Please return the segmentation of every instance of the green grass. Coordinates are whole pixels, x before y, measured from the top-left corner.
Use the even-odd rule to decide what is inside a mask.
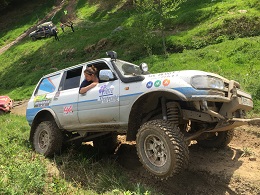
[[[260,108],[260,86],[259,82],[260,66],[260,4],[258,0],[216,0],[186,1],[175,14],[179,17],[167,21],[166,40],[168,55],[163,55],[161,39],[157,29],[153,29],[154,24],[143,26],[141,19],[146,22],[150,15],[146,13],[141,16],[126,0],[96,1],[78,0],[75,12],[76,17],[74,23],[75,33],[67,26],[64,33],[60,30],[58,35],[61,41],[55,41],[54,38],[38,40],[34,42],[27,37],[23,40],[0,55],[0,94],[9,96],[15,100],[29,99],[36,84],[42,76],[56,70],[105,56],[105,52],[109,50],[117,51],[119,58],[136,63],[147,62],[152,73],[188,69],[202,70],[216,73],[228,78],[239,81],[243,89],[253,95],[254,103],[254,114],[259,116]],[[131,183],[127,177],[128,173],[112,158],[97,158],[92,147],[84,146],[80,151],[68,150],[61,155],[51,159],[46,159],[42,156],[34,153],[28,140],[30,129],[26,121],[25,117],[12,115],[0,116],[0,194],[120,194],[130,195],[153,194],[154,190],[143,186],[138,183]],[[36,24],[38,20],[43,18],[53,6],[53,0],[44,0],[39,4],[31,4],[2,17],[0,23],[5,18],[5,22],[0,31],[0,48],[12,41],[31,26]],[[52,21],[59,27],[59,22],[63,15],[64,8],[56,14]],[[119,26],[123,27],[121,31],[113,32]],[[65,5],[69,5],[67,0]]]
[[[139,184],[130,182],[127,171],[120,167],[114,158],[101,158],[96,156],[96,153],[92,146],[82,146],[81,149],[76,151],[72,149],[65,150],[62,155],[48,159],[34,152],[28,140],[29,134],[29,126],[24,116],[20,116],[10,114],[0,116],[1,129],[0,130],[0,194],[92,194],[134,194],[138,195],[145,194],[150,194],[155,191]]]
[[[188,69],[197,69],[217,73],[230,79],[238,80],[244,89],[252,94],[256,103],[255,110],[260,110],[259,100],[260,86],[257,81],[260,67],[259,63],[260,59],[259,45],[260,13],[259,15],[260,3],[256,0],[244,1],[240,0],[224,1],[217,0],[213,1],[204,0],[199,2],[187,1],[176,11],[177,19],[169,20],[167,26],[167,57],[162,55],[163,51],[160,36],[155,29],[151,29],[153,34],[149,32],[149,27],[143,26],[139,13],[124,1],[114,0],[110,2],[104,1],[87,1],[79,0],[76,6],[75,33],[67,26],[64,33],[60,30],[59,36],[60,42],[56,41],[52,38],[48,39],[43,39],[33,42],[28,38],[12,47],[0,56],[1,65],[0,70],[0,93],[10,95],[14,100],[28,99],[34,87],[42,76],[56,70],[105,56],[105,52],[109,50],[117,51],[119,58],[124,60],[138,63],[142,61],[148,62],[151,72],[158,72]],[[8,25],[4,30],[9,38],[3,37],[0,40],[9,43],[14,37],[19,35],[17,30],[22,26],[26,28],[34,22],[33,12],[28,14],[15,26]],[[37,8],[41,17],[51,8],[51,1],[46,0],[43,9]],[[59,17],[63,17],[64,8],[53,17],[59,28]],[[149,20],[149,14],[143,14],[143,21]],[[115,33],[112,31],[121,25],[122,30]],[[246,9],[246,13],[240,12]],[[155,25],[150,24],[151,28]]]
[[[39,3],[31,2],[26,5],[22,5],[24,4],[18,5],[19,9],[7,11],[7,12],[8,13],[4,12],[0,19],[1,26],[0,35],[1,39],[0,40],[0,47],[1,47],[13,41],[20,35],[30,28],[30,27],[34,25],[46,15],[52,8],[53,4],[53,0],[43,0]]]

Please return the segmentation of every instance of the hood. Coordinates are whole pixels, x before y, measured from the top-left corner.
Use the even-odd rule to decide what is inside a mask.
[[[29,35],[30,36],[36,32],[36,30],[32,31]]]
[[[10,98],[7,96],[0,96],[0,104],[6,104],[10,102]]]
[[[145,75],[145,77],[156,79],[169,78],[179,78],[183,80],[188,83],[190,83],[191,78],[195,76],[202,75],[206,75],[216,77],[221,79],[225,82],[229,82],[229,80],[217,74],[203,71],[197,70],[180,70],[182,71],[178,71],[166,72],[153,74]]]

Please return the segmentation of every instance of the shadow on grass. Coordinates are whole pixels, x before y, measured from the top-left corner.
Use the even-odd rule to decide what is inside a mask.
[[[228,186],[233,174],[242,164],[239,158],[243,152],[229,147],[223,149],[215,150],[202,148],[196,145],[192,145],[190,148],[190,164],[188,169],[177,175],[167,180],[162,180],[154,178],[152,175],[145,170],[139,161],[136,151],[135,145],[131,145],[123,143],[118,148],[115,154],[111,155],[102,155],[98,154],[96,149],[90,145],[83,145],[78,150],[70,149],[66,151],[63,155],[55,159],[59,169],[67,181],[76,183],[85,189],[91,189],[100,193],[117,189],[134,191],[137,185],[145,186],[143,192],[148,191],[157,192],[154,194],[162,194],[166,195],[179,194],[223,194],[227,193],[232,194],[237,194]]]

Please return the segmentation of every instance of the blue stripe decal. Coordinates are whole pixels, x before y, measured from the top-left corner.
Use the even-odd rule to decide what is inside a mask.
[[[178,88],[172,88],[177,91],[178,91],[183,94],[187,97],[191,97],[193,95],[206,95],[208,94],[208,90],[197,90],[191,87],[180,87]]]
[[[206,95],[208,94],[208,90],[197,90],[191,87],[180,87],[178,88],[171,88],[174,90],[178,91],[183,94],[187,97],[191,97],[193,95]],[[35,108],[27,109],[26,113],[26,117],[30,124],[31,121],[32,123],[34,116],[35,118],[36,113],[40,111],[42,109],[46,107],[41,107],[43,108]],[[94,102],[98,101],[98,99],[94,99],[90,100],[87,100],[79,102],[69,102],[65,104],[57,104],[47,107],[64,106],[70,104],[79,104],[83,103]],[[145,92],[138,92],[140,93],[136,93],[124,95],[123,95],[118,98],[123,98],[133,96],[137,96],[142,94]]]

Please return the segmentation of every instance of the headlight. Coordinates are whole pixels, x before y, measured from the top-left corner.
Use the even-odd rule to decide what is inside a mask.
[[[141,63],[140,66],[139,66],[143,73],[144,72],[148,72],[148,65],[145,63]]]
[[[216,77],[204,75],[200,75],[202,76],[198,76],[192,77],[191,81],[191,85],[195,88],[200,89],[213,89],[224,90],[224,82],[223,80]]]

